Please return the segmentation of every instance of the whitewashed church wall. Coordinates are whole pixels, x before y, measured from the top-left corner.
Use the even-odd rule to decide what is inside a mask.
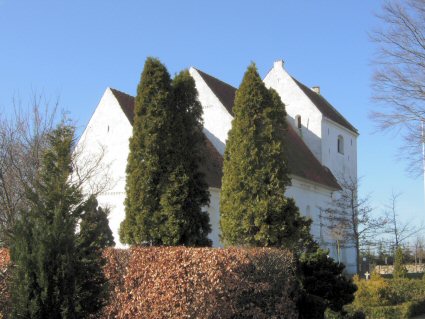
[[[212,240],[213,247],[223,247],[223,246],[220,240],[220,214],[219,210],[220,198],[220,189],[214,188],[209,188],[210,194],[210,204],[207,210],[209,214],[210,222],[212,230],[208,237]]]
[[[125,206],[124,208],[125,192],[123,188],[121,192],[109,192],[102,194],[98,197],[98,201],[100,206],[109,208],[110,212],[108,217],[109,221],[109,225],[112,231],[117,248],[125,248],[128,246],[120,242],[119,235],[119,230],[121,222],[124,220],[125,216]]]
[[[189,72],[195,81],[198,94],[198,98],[203,108],[204,132],[219,152],[222,156],[224,153],[228,132],[231,128],[232,117],[220,101],[214,94],[199,74],[196,69],[190,68]]]
[[[109,181],[107,191],[115,192],[123,190],[125,186],[125,174],[129,145],[129,139],[132,134],[132,126],[123,112],[115,97],[111,91],[107,88],[100,102],[88,124],[86,129],[78,142],[77,147],[82,147],[86,156],[98,156],[99,152],[104,152],[102,163],[108,169],[111,180]]]
[[[119,228],[121,223],[125,217],[125,210],[124,205],[125,195],[125,191],[123,188],[121,192],[106,192],[98,197],[99,205],[103,207],[108,207],[111,212],[109,216],[109,225],[113,233],[117,248],[122,248],[128,247],[119,241]],[[220,232],[219,222],[220,220],[219,208],[220,194],[220,190],[216,188],[209,188],[210,196],[210,205],[206,209],[209,215],[212,230],[208,237],[211,241],[212,239],[213,247],[222,247],[219,236]]]
[[[316,240],[320,241],[321,237],[326,235],[323,228],[321,230],[320,224],[325,222],[320,220],[320,208],[324,209],[330,207],[332,200],[332,191],[317,185],[315,185],[296,176],[291,175],[292,185],[287,190],[285,194],[288,197],[292,197],[295,201],[302,214],[311,218],[313,222],[311,229],[312,234]]]
[[[336,178],[347,177],[357,180],[357,134],[352,132],[332,121],[325,118],[323,122],[322,157],[322,163],[330,169]],[[338,151],[338,138],[342,138],[342,144],[343,142],[342,150]]]
[[[322,114],[298,86],[290,75],[286,71],[283,66],[283,61],[276,61],[273,67],[266,76],[264,80],[266,87],[275,89],[280,96],[285,105],[288,116],[289,123],[299,132],[304,141],[315,156],[320,162],[322,158],[321,154],[322,118]],[[297,115],[301,116],[301,128],[299,130],[295,119]]]
[[[322,247],[329,249],[330,255],[333,258],[342,262],[346,265],[346,272],[352,274],[356,272],[355,259],[355,250],[351,247],[342,247],[339,256],[337,250],[336,240],[332,235],[331,229],[326,225],[330,224],[326,218],[326,214],[320,211],[332,207],[333,196],[336,196],[335,191],[332,191],[319,185],[315,185],[296,176],[291,176],[292,180],[292,185],[287,190],[285,195],[294,199],[302,215],[310,217],[312,220],[311,232],[316,241],[321,244]]]
[[[127,158],[129,150],[129,139],[132,133],[132,127],[122,110],[111,90],[107,89],[104,94],[89,123],[78,143],[77,148],[83,148],[84,157],[93,158],[97,156],[103,149],[104,155],[100,165],[108,174],[109,179],[107,187],[103,193],[98,197],[99,205],[110,207],[109,221],[111,229],[118,247],[123,247],[119,243],[118,229],[120,224],[124,217],[124,207],[123,202],[125,197],[124,193],[125,189],[125,171],[127,163]],[[88,183],[102,183],[106,174],[100,174],[94,178]]]

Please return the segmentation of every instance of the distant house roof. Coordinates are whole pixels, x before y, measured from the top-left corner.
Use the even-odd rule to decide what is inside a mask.
[[[288,166],[291,174],[329,187],[333,189],[340,189],[340,187],[331,171],[320,163],[303,141],[297,132],[289,124],[286,136],[286,145],[288,150],[287,154]],[[220,100],[233,117],[233,111],[232,111],[236,90],[237,89],[201,71],[197,70],[199,72],[206,83]],[[335,110],[338,115],[339,113]]]
[[[215,148],[206,136],[205,141],[206,153],[205,160],[201,167],[201,172],[205,173],[206,181],[210,187],[221,188],[221,183],[223,163],[223,159],[221,155]],[[133,96],[127,94],[112,88],[110,89],[116,98],[124,113],[131,124],[133,126],[134,114],[134,106],[135,100]]]
[[[345,119],[326,99],[321,95],[315,92],[294,78],[293,79],[299,87],[311,101],[319,110],[322,114],[331,120],[337,123],[351,131],[358,134],[358,130]]]

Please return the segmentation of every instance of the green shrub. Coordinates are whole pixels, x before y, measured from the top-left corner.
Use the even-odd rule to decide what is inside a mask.
[[[361,280],[357,276],[353,279],[359,289],[356,293],[354,302],[346,308],[350,314],[357,310],[361,310],[366,314],[368,319],[382,318],[389,319],[395,318],[399,319],[408,318],[412,316],[425,313],[425,284],[424,280],[411,279],[405,278],[385,279],[374,273],[369,281]]]
[[[411,302],[410,305],[409,315],[412,316],[420,315],[421,314],[425,314],[425,300],[423,300],[419,301]]]
[[[425,301],[410,301],[412,302],[407,302],[394,306],[381,306],[369,307],[362,309],[366,315],[368,319],[383,319],[381,318],[390,319],[407,319],[417,315],[424,314],[425,312]]]
[[[349,313],[346,312],[343,314],[339,312],[333,312],[332,310],[328,309],[327,309],[325,314],[325,318],[328,319],[366,319],[366,318],[365,314],[361,311],[353,311],[352,313],[348,312]]]
[[[326,308],[336,312],[341,312],[344,305],[351,303],[354,299],[354,293],[357,288],[353,283],[352,280],[347,278],[343,275],[344,265],[336,262],[332,258],[328,257],[328,251],[319,249],[315,252],[302,255],[299,265],[300,279],[302,286],[302,295],[298,303],[301,319],[323,319]]]
[[[356,309],[362,309],[365,305],[372,306],[377,306],[382,305],[382,293],[388,288],[388,284],[386,280],[382,278],[379,274],[374,273],[368,281],[360,279],[356,274],[353,279],[354,283],[357,287],[354,300],[353,305]]]
[[[424,296],[422,291],[422,281],[412,279],[402,278],[395,278],[397,279],[387,280],[388,285],[387,289],[381,291],[381,298],[386,304],[391,305],[396,305],[415,300],[421,300]]]

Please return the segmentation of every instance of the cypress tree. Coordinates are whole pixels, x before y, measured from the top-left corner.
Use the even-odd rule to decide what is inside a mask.
[[[96,249],[103,249],[107,247],[115,246],[115,243],[112,232],[109,226],[108,215],[110,211],[99,206],[95,196],[91,196],[85,203],[85,209],[81,216],[80,225],[80,231],[77,237],[79,245],[96,247]]]
[[[403,251],[401,247],[397,247],[395,251],[394,261],[393,266],[393,278],[403,278],[407,276],[407,269],[404,264],[403,257]]]
[[[102,269],[106,262],[102,255],[104,248],[115,245],[112,233],[107,219],[108,211],[99,207],[96,198],[92,195],[85,204],[85,211],[82,213],[80,223],[80,230],[77,236],[76,244],[77,246],[78,266],[80,270],[77,274],[77,284],[78,306],[77,306],[79,317],[88,318],[90,314],[98,312],[107,302],[108,292],[107,280]]]
[[[22,217],[17,226],[11,248],[11,257],[14,269],[12,289],[13,310],[12,318],[77,318],[76,303],[76,272],[78,268],[78,262],[75,249],[75,232],[77,219],[81,212],[82,195],[78,189],[68,183],[68,178],[71,171],[71,151],[73,143],[73,128],[62,125],[51,133],[48,139],[48,148],[43,157],[42,166],[33,189],[28,189],[28,196],[30,203],[29,211],[22,212]]]
[[[26,191],[30,209],[22,212],[14,230],[14,234],[10,249],[13,268],[11,288],[13,309],[12,318],[46,318],[59,319],[86,318],[97,311],[105,302],[107,289],[101,268],[104,262],[101,255],[103,247],[112,243],[112,234],[107,223],[106,213],[101,209],[97,209],[97,203],[93,197],[85,202],[79,188],[69,182],[72,171],[72,156],[74,128],[62,123],[48,135],[46,150],[43,156],[40,170],[35,180],[34,187]],[[80,234],[76,235],[76,224],[81,217]]]
[[[125,203],[126,216],[120,228],[120,237],[122,241],[131,244],[176,245],[190,245],[201,246],[210,244],[207,235],[210,230],[207,212],[202,212],[201,207],[209,203],[209,196],[207,186],[198,166],[201,159],[203,141],[201,116],[202,108],[198,102],[194,83],[187,71],[178,75],[172,83],[166,68],[157,59],[147,58],[137,91],[133,129],[133,135],[130,141],[130,153],[128,158],[126,191],[127,195]]]
[[[159,215],[161,211],[160,202],[161,192],[168,179],[167,169],[169,165],[170,152],[173,148],[171,129],[172,118],[171,99],[171,80],[168,72],[158,59],[148,58],[145,63],[140,82],[137,89],[137,95],[135,101],[133,129],[133,134],[130,140],[130,149],[126,171],[127,176],[126,183],[125,218],[120,227],[120,235],[121,241],[130,244],[141,244],[145,243],[156,244],[161,244],[159,228],[162,222]]]
[[[312,241],[308,232],[311,221],[301,216],[293,200],[285,197],[285,191],[290,182],[288,169],[286,165],[284,136],[286,128],[286,114],[285,107],[276,92],[265,87],[257,71],[256,67],[253,63],[248,69],[236,94],[234,109],[234,119],[229,133],[224,156],[224,171],[220,204],[222,239],[226,245],[270,246],[297,248],[304,243],[304,239]]]
[[[205,180],[205,176],[200,171],[200,163],[204,160],[205,146],[204,136],[202,130],[202,107],[197,98],[197,92],[194,81],[187,70],[181,72],[172,80],[173,106],[174,115],[173,130],[173,157],[170,167],[170,174],[160,200],[162,212],[161,238],[163,244],[168,245],[210,246],[211,242],[207,237],[211,229],[209,223],[209,217],[207,212],[201,209],[209,204],[209,197],[208,186]]]

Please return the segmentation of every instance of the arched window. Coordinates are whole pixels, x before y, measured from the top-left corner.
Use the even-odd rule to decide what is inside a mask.
[[[344,154],[344,140],[342,136],[340,134],[338,137],[337,145],[338,153],[343,154]]]
[[[295,117],[295,121],[298,129],[301,129],[302,127],[301,121],[301,117],[300,115],[296,115]]]

